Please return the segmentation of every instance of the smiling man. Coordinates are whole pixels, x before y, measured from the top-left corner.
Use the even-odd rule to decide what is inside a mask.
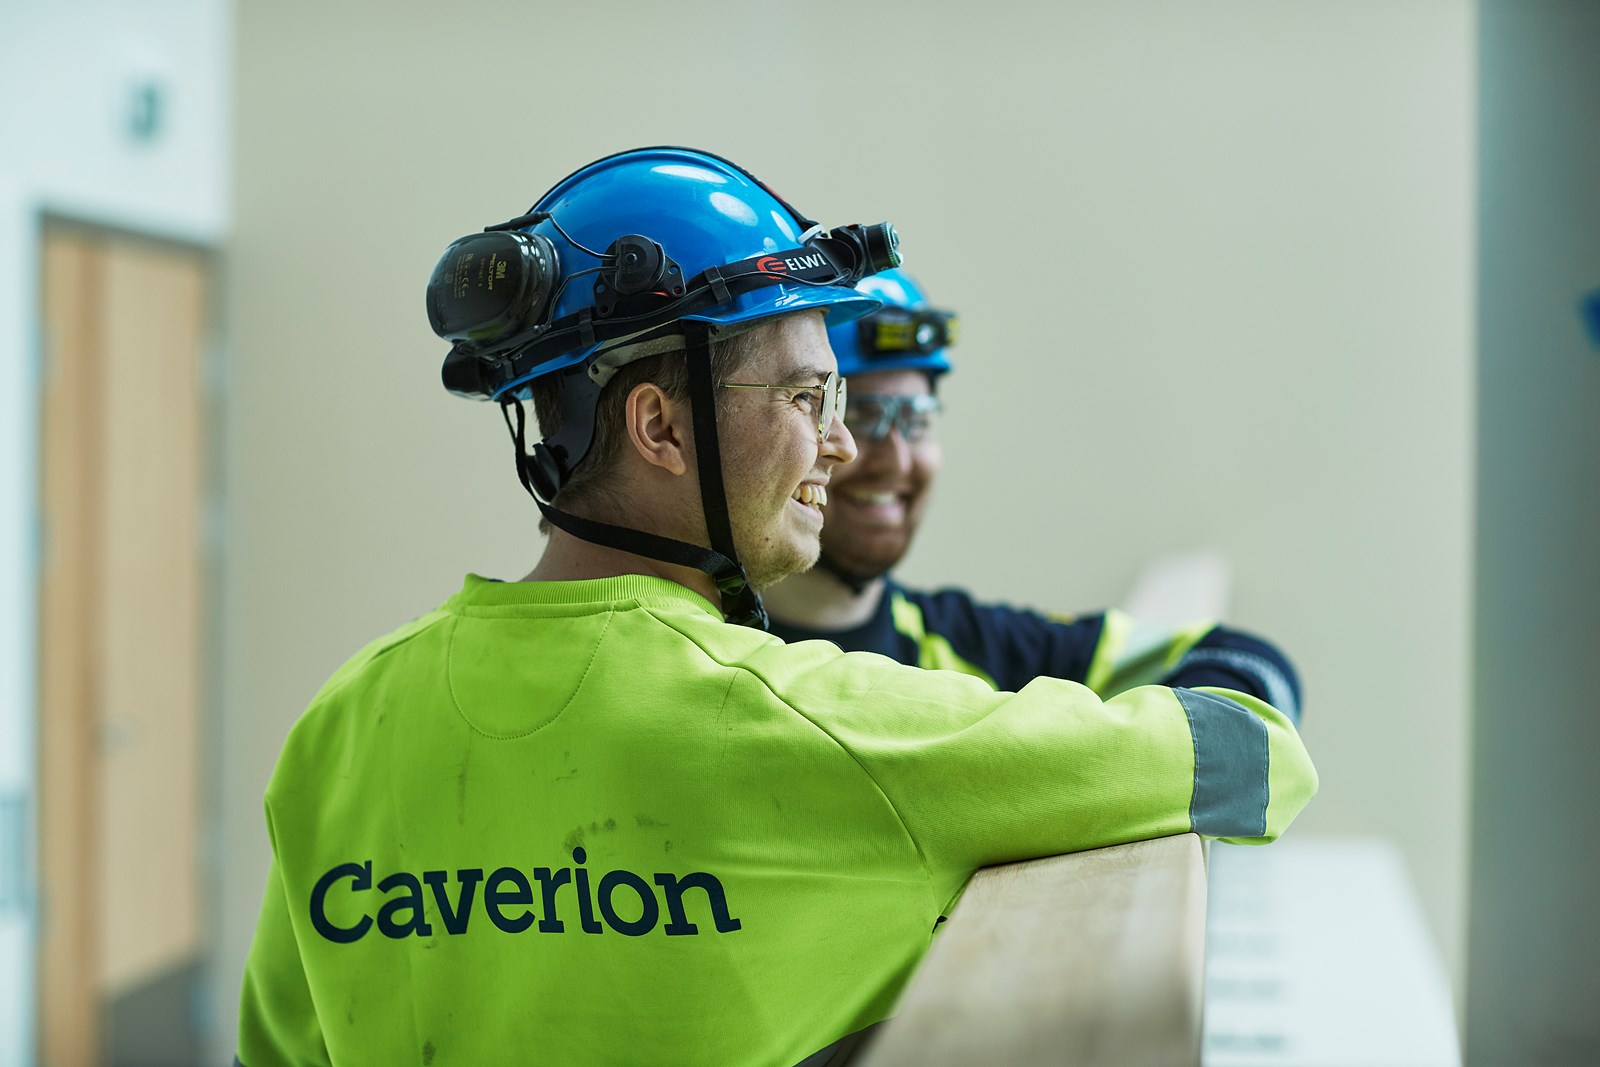
[[[928,592],[902,586],[889,575],[911,548],[941,466],[939,380],[952,369],[948,351],[958,337],[956,314],[930,306],[920,286],[903,270],[891,269],[863,279],[859,290],[884,302],[879,312],[830,328],[830,343],[851,386],[846,418],[859,450],[858,458],[834,470],[818,568],[794,576],[767,592],[772,631],[790,642],[823,638],[848,651],[873,651],[910,665],[964,672],[1003,690],[1018,690],[1038,676],[1082,682],[1105,697],[1150,680],[1171,686],[1215,685],[1248,692],[1299,720],[1300,689],[1296,671],[1277,648],[1258,637],[1202,620],[1175,633],[1143,628],[1113,609],[1066,619],[978,600],[960,588]]]
[[[724,449],[720,464],[728,526],[744,573],[744,595],[758,604],[752,593],[816,563],[831,469],[855,456],[854,442],[834,414],[844,387],[827,344],[823,310],[801,309],[711,346],[711,376],[728,394],[718,402],[717,435],[733,441],[761,441],[760,447]],[[684,482],[695,466],[696,454],[688,377],[683,361],[648,357],[623,369],[601,395],[595,419],[595,440],[581,473],[559,492],[559,507],[587,516],[576,524],[551,507],[543,508],[554,529],[545,553],[527,580],[539,581],[603,576],[637,565],[717,601],[718,577],[687,562],[633,552],[649,546],[624,529],[640,512],[654,517],[652,527],[686,546],[709,543],[711,526],[700,494],[685,492]],[[553,377],[532,386],[539,422],[549,438],[562,427],[562,399]],[[594,540],[588,522],[597,519],[613,528],[613,535]],[[846,299],[832,305],[841,316],[860,307]],[[722,381],[730,376],[763,381]]]
[[[832,472],[857,456],[826,328],[876,308],[854,285],[899,259],[887,225],[822,230],[735,165],[704,152],[655,147],[601,159],[561,181],[527,214],[450,245],[428,285],[433,328],[453,344],[443,375],[453,392],[498,402],[514,441],[515,468],[551,527],[541,559],[520,582],[472,577],[443,606],[361,650],[322,688],[285,743],[265,798],[274,859],[242,991],[238,1061],[246,1067],[322,1064],[795,1064],[885,1018],[971,872],[989,864],[1189,831],[1258,843],[1277,838],[1316,789],[1316,775],[1288,717],[1245,691],[1146,687],[1104,703],[1084,688],[1046,678],[1017,694],[820,643],[791,647],[765,631],[760,589],[816,560]]]

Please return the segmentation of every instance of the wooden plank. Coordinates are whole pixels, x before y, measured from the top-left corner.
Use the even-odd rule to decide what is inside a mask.
[[[977,873],[902,998],[897,1014],[858,1061],[872,1067],[938,1064],[1069,1064],[1075,1067],[1193,1067],[1199,1063],[1205,917],[1205,861],[1199,837],[1190,834],[985,869]]]

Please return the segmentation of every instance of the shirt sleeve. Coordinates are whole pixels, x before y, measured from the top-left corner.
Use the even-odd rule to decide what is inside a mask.
[[[949,669],[953,665],[941,661],[939,645],[947,645],[950,655],[979,669],[998,689],[1015,691],[1039,675],[1086,683],[1106,632],[1104,613],[1071,618],[1052,617],[1002,604],[981,604],[963,590],[947,589],[930,594],[895,589],[920,617],[899,621],[914,631],[912,636],[922,647],[922,666]]]
[[[1142,684],[1158,684],[1170,687],[1221,687],[1247,693],[1268,703],[1286,715],[1298,727],[1301,720],[1302,692],[1300,679],[1290,660],[1274,645],[1258,636],[1202,619],[1178,628],[1146,626],[1113,609],[1098,617],[1104,620],[1086,683],[1102,696],[1111,696]]]
[[[1146,626],[1114,609],[1075,617],[1053,616],[1000,604],[980,604],[963,590],[949,589],[930,594],[895,588],[897,625],[920,648],[920,666],[960,670],[990,680],[996,689],[1017,691],[1038,676],[1081,682],[1105,698],[1146,683],[1190,687],[1207,685],[1236,689],[1266,701],[1300,723],[1301,683],[1290,661],[1274,645],[1254,635],[1201,619],[1179,628]]]
[[[1287,657],[1275,646],[1255,635],[1216,625],[1182,652],[1161,679],[1161,684],[1186,687],[1207,686],[1224,687],[1248,693],[1271,704],[1284,713],[1298,726],[1301,720],[1301,684],[1297,673]]]
[[[996,692],[975,678],[899,666],[874,655],[823,656],[773,687],[845,749],[876,782],[920,848],[936,882],[953,894],[976,867],[1188,832],[1240,843],[1263,843],[1277,839],[1317,789],[1316,772],[1288,716],[1251,694],[1220,688],[1139,687],[1105,701],[1082,684],[1040,677],[1014,693]]]
[[[252,946],[246,966],[241,993],[237,1063],[243,1067],[329,1067],[330,1063],[290,917],[288,902],[279,866],[274,857]]]

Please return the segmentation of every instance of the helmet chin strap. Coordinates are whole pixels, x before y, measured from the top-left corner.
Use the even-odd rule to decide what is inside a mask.
[[[547,520],[571,536],[595,544],[702,571],[710,577],[719,591],[726,622],[767,630],[769,618],[736,553],[725,492],[715,412],[715,388],[711,372],[710,325],[689,319],[681,323],[685,335],[687,364],[702,508],[711,547],[584,518],[556,508],[538,498],[531,470],[532,458],[526,450],[526,416],[519,402],[512,434],[515,440],[519,478]]]
[[[767,630],[769,618],[738,557],[734,541],[725,490],[715,409],[716,389],[712,374],[710,326],[702,322],[690,320],[683,323],[686,341],[686,354],[702,508],[712,550],[724,560],[718,571],[708,571],[722,593],[724,615],[728,621]]]

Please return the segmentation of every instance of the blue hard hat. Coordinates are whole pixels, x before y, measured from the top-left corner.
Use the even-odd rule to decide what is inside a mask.
[[[902,369],[920,370],[935,378],[952,368],[945,350],[957,342],[958,319],[955,313],[930,307],[921,287],[903,269],[893,268],[864,278],[856,287],[858,292],[883,302],[881,309],[847,324],[835,324],[830,318],[828,336],[843,377]]]
[[[554,246],[559,272],[555,282],[559,295],[548,317],[557,320],[595,305],[594,274],[602,259],[592,253],[605,251],[622,235],[639,234],[656,243],[688,280],[705,270],[803,246],[819,229],[741,168],[711,154],[683,148],[653,147],[624,152],[590,163],[561,181],[538,201],[531,212],[550,216],[520,231],[545,237]],[[848,286],[795,281],[732,294],[727,300],[677,316],[678,320],[697,320],[723,328],[752,324],[784,313],[812,309],[825,310],[829,326],[847,322],[878,308],[878,299]],[[580,362],[599,351],[625,342],[584,344],[576,339],[572,349],[501,385],[502,392]]]

